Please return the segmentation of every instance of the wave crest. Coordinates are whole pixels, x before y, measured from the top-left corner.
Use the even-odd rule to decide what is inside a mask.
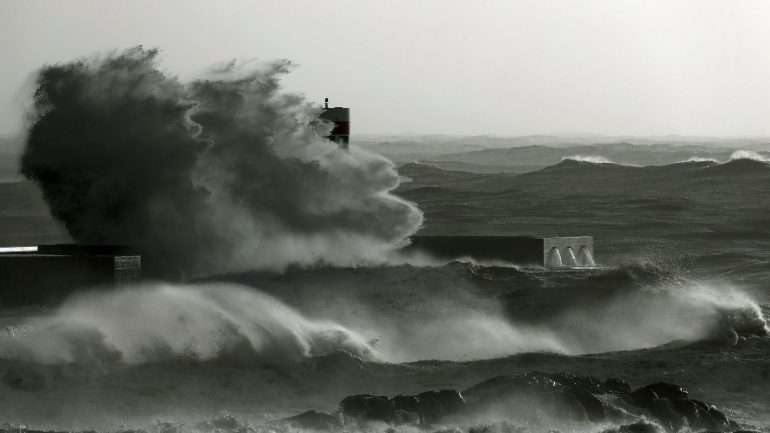
[[[377,359],[374,350],[360,335],[332,321],[310,319],[273,297],[255,290],[231,284],[180,285],[164,284],[147,284],[114,291],[82,294],[72,298],[50,315],[28,319],[21,327],[26,332],[0,340],[0,354],[3,358],[48,363],[63,363],[96,361],[107,362],[139,363],[179,358],[187,358],[203,361],[229,355],[246,356],[270,363],[280,363],[342,351],[366,359]]]
[[[748,150],[738,150],[733,152],[729,158],[729,161],[744,159],[752,160],[766,163],[770,162],[770,158],[759,153],[759,152]]]
[[[615,164],[615,162],[603,156],[599,155],[574,155],[570,156],[562,157],[562,161],[568,160],[580,162],[585,162],[595,164]]]

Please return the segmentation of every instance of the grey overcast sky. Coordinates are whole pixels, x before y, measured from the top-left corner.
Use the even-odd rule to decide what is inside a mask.
[[[539,133],[589,133],[642,135],[685,134],[720,136],[770,136],[770,1],[650,0],[519,1],[515,0],[264,0],[260,1],[126,0],[0,0],[0,134],[20,130],[24,102],[24,86],[38,67],[112,49],[141,45],[162,49],[162,68],[185,79],[214,63],[236,58],[268,60],[287,57],[299,66],[285,81],[286,87],[319,102],[326,95],[336,104],[352,107],[353,133],[431,133],[517,135]]]

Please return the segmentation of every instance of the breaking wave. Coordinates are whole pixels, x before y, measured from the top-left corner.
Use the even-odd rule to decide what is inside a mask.
[[[574,155],[570,156],[562,157],[562,161],[568,160],[580,162],[584,162],[596,164],[616,164],[615,162],[603,156],[597,155]]]
[[[719,163],[718,159],[707,157],[693,156],[689,158],[680,162],[681,163]]]
[[[17,327],[19,331],[0,340],[0,357],[46,364],[102,362],[135,364],[181,358],[202,361],[233,355],[273,363],[282,363],[341,351],[366,359],[376,359],[375,351],[356,333],[332,321],[310,319],[271,296],[252,289],[229,284],[182,285],[160,284],[147,284],[114,291],[79,294],[67,301],[52,314],[28,319]]]
[[[44,423],[73,430],[104,425],[117,432],[128,423],[144,427],[151,419],[180,420],[187,425],[175,423],[152,426],[148,431],[161,433],[188,431],[213,432],[193,423],[224,408],[243,414],[327,407],[346,394],[366,392],[402,392],[414,388],[413,379],[426,384],[443,383],[443,376],[432,377],[434,363],[394,365],[401,362],[424,360],[467,361],[536,352],[570,355],[652,347],[675,341],[711,340],[721,347],[749,336],[767,334],[767,326],[758,305],[742,291],[724,284],[688,281],[652,265],[632,265],[591,273],[557,273],[461,263],[433,267],[402,266],[351,269],[297,270],[251,283],[263,290],[238,284],[206,282],[187,285],[147,284],[110,291],[105,289],[75,295],[54,311],[20,320],[14,334],[0,337],[0,377],[9,397],[3,400],[7,422]],[[382,391],[390,377],[400,377],[400,385]],[[273,432],[274,424],[257,422],[251,427]],[[478,377],[489,377],[484,364],[478,364]],[[569,365],[569,357],[554,356],[548,358]]]
[[[405,361],[424,359],[470,360],[492,358],[526,352],[548,352],[575,355],[656,347],[674,341],[687,341],[714,340],[734,345],[742,335],[767,335],[768,329],[760,307],[746,294],[732,287],[692,282],[675,287],[657,286],[612,295],[603,300],[601,292],[586,292],[582,301],[576,300],[574,305],[534,321],[529,314],[523,317],[509,310],[463,308],[458,305],[456,311],[446,311],[446,316],[422,322],[417,317],[410,325],[412,332],[400,334],[394,345],[382,343],[381,351],[390,359]],[[548,309],[542,305],[534,308]]]
[[[666,283],[614,295],[605,300],[587,301],[557,315],[548,326],[564,338],[571,354],[591,353],[656,347],[674,341],[691,342],[705,340],[715,340],[723,343],[734,344],[743,336],[767,336],[768,328],[759,305],[745,293],[726,284],[689,281],[675,284]]]
[[[729,161],[744,159],[752,160],[766,163],[770,162],[770,158],[755,151],[747,150],[738,150],[733,152],[729,158]]]
[[[422,213],[415,206],[390,193],[400,184],[393,162],[354,146],[347,152],[324,138],[331,126],[318,121],[320,110],[299,95],[282,92],[280,80],[293,67],[287,60],[261,65],[231,63],[213,70],[204,78],[184,84],[157,66],[157,51],[138,48],[42,68],[36,79],[36,91],[25,150],[21,160],[21,172],[40,186],[52,215],[60,220],[78,243],[130,245],[141,252],[150,266],[161,275],[197,275],[257,268],[281,271],[292,265],[330,264],[344,266],[384,262],[388,252],[398,248],[422,223]]]
[[[456,263],[437,267],[391,266],[352,273],[348,270],[308,271],[286,276],[287,285],[265,281],[246,282],[263,290],[236,284],[211,282],[191,285],[147,284],[115,290],[99,290],[75,295],[51,313],[27,318],[17,324],[17,331],[0,339],[0,358],[46,363],[101,362],[136,364],[182,358],[199,361],[235,357],[275,364],[340,352],[373,361],[402,362],[425,360],[478,360],[531,352],[546,352],[573,355],[655,347],[674,341],[714,340],[734,344],[743,336],[768,334],[768,328],[759,305],[744,292],[723,282],[694,281],[666,274],[656,267],[634,265],[592,273],[588,277],[575,273],[556,274],[542,285],[536,271]]]
[[[428,360],[464,360],[487,359],[527,352],[547,352],[573,355],[654,347],[674,341],[712,340],[733,343],[741,336],[766,335],[767,327],[759,306],[749,295],[725,282],[691,280],[649,264],[629,265],[595,272],[552,273],[509,266],[482,266],[471,263],[455,263],[438,267],[396,266],[364,270],[354,273],[330,270],[320,276],[303,271],[287,276],[286,284],[247,278],[236,280],[261,287],[302,311],[321,317],[332,318],[372,342],[383,359],[393,362]]]

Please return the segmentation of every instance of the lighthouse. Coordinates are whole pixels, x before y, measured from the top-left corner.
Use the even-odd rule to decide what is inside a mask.
[[[327,137],[329,139],[337,143],[340,148],[347,150],[349,146],[350,128],[350,109],[346,107],[329,107],[329,99],[325,97],[323,110],[320,115],[321,119],[331,122],[333,124],[333,128]]]

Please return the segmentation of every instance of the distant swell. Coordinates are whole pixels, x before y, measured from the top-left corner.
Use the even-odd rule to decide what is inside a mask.
[[[707,157],[693,156],[689,158],[680,162],[681,163],[719,163],[718,159]]]
[[[566,160],[570,160],[580,162],[586,162],[596,164],[614,164],[616,163],[607,158],[603,156],[599,155],[574,155],[570,156],[562,157],[562,161]]]
[[[738,160],[750,160],[767,163],[770,162],[770,158],[761,153],[750,150],[735,150],[726,161],[722,161],[721,163],[725,163]],[[681,162],[684,163],[712,163],[717,164],[721,162],[713,157],[693,156]]]
[[[770,158],[760,153],[755,151],[745,150],[737,150],[731,154],[729,160],[731,161],[735,160],[744,159],[752,160],[766,163],[770,162]]]

